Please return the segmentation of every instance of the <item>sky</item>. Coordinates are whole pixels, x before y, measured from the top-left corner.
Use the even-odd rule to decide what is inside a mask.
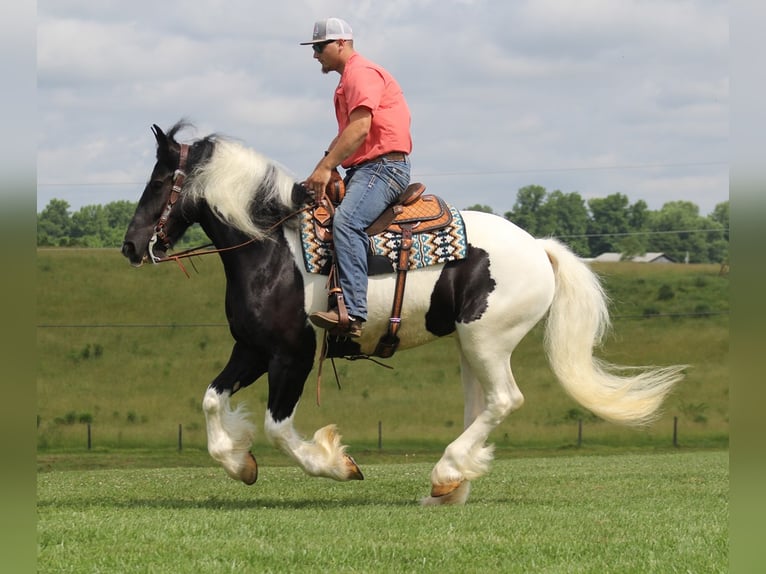
[[[692,201],[704,216],[729,198],[729,4],[712,0],[484,0],[358,0],[354,2],[307,0],[256,3],[249,0],[145,1],[37,0],[37,211],[54,198],[66,200],[73,211],[83,206],[121,200],[137,201],[154,163],[155,144],[150,125],[168,128],[184,117],[196,127],[180,135],[187,142],[214,132],[236,139],[281,164],[300,181],[309,174],[338,130],[331,100],[339,75],[323,74],[309,47],[298,44],[310,40],[314,20],[330,16],[345,18],[354,29],[356,50],[389,70],[402,86],[412,114],[412,178],[461,209],[478,203],[502,214],[513,208],[519,188],[537,184],[549,191],[577,192],[586,200],[620,193],[657,211],[669,201]]]

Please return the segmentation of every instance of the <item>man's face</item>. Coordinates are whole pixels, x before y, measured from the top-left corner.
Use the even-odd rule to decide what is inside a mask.
[[[343,46],[343,40],[330,40],[325,42],[312,44],[313,53],[313,57],[319,61],[322,67],[322,72],[326,74],[332,71],[336,71],[339,61],[340,52]]]

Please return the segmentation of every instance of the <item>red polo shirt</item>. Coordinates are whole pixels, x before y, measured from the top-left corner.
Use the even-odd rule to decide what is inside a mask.
[[[410,129],[411,118],[409,110],[401,88],[392,75],[383,68],[354,52],[347,62],[335,92],[334,104],[340,134],[349,123],[350,112],[361,106],[371,109],[372,119],[370,130],[365,140],[354,153],[341,164],[345,168],[390,152],[401,152],[409,154],[412,148]]]

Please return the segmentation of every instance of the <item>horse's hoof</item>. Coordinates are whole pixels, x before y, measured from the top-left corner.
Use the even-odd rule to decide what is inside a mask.
[[[245,467],[240,474],[240,478],[245,484],[250,485],[254,484],[257,480],[258,476],[258,467],[257,462],[255,458],[252,453],[248,453],[249,456],[246,458],[246,462]]]
[[[431,495],[432,497],[437,498],[449,495],[460,487],[463,481],[456,481],[452,482],[443,484],[432,484]]]
[[[345,459],[346,467],[348,471],[348,480],[364,480],[364,477],[360,469],[353,458],[346,454],[344,455]]]
[[[421,505],[428,506],[464,505],[468,499],[471,488],[471,481],[464,480],[460,482],[456,482],[445,485],[432,485],[432,496],[420,500]],[[458,487],[448,490],[456,485]],[[438,492],[442,494],[433,494]]]

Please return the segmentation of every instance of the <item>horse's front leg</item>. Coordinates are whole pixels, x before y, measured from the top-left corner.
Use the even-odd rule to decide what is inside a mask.
[[[212,458],[219,462],[230,476],[249,485],[256,482],[258,475],[257,463],[250,450],[256,426],[248,419],[248,414],[242,405],[233,410],[230,404],[231,395],[251,383],[266,371],[268,362],[265,357],[260,356],[239,343],[235,343],[229,362],[208,388],[203,399],[203,408],[206,418],[208,450]]]
[[[335,425],[328,425],[316,431],[311,440],[306,440],[294,429],[293,420],[295,411],[313,362],[313,356],[298,357],[294,354],[276,356],[272,361],[269,368],[269,396],[268,407],[265,418],[265,431],[271,442],[292,458],[308,475],[331,478],[339,481],[363,480],[363,474],[352,457],[348,455]]]

